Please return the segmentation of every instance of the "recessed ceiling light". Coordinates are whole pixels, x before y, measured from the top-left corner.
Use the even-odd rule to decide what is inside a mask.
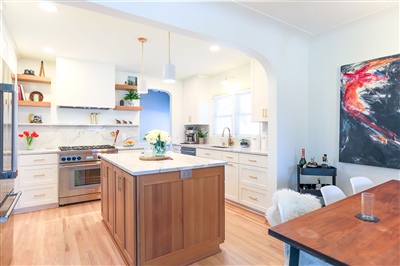
[[[52,3],[48,1],[42,1],[39,3],[39,7],[43,10],[49,12],[57,12],[58,10],[57,6],[56,6]]]
[[[216,52],[220,50],[220,47],[217,45],[214,45],[210,46],[209,50],[213,52]]]
[[[53,48],[49,47],[44,47],[43,50],[44,52],[49,53],[54,53],[55,51]]]

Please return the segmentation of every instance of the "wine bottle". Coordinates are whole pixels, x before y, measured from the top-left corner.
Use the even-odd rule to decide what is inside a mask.
[[[41,64],[39,76],[41,77],[45,77],[44,66],[43,61],[41,61]]]
[[[322,186],[321,184],[321,180],[322,179],[318,178],[318,183],[316,185],[316,190],[320,190]]]
[[[307,164],[305,157],[305,150],[303,147],[302,152],[301,158],[298,164],[298,165],[302,167]]]

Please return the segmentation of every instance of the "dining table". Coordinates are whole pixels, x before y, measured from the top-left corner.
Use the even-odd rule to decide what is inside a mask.
[[[290,245],[289,265],[299,265],[299,252],[303,251],[330,264],[337,265],[400,265],[400,180],[391,180],[363,191],[375,194],[374,209],[374,216],[378,218],[378,222],[363,221],[355,216],[361,212],[361,192],[316,210],[268,229],[268,234]]]

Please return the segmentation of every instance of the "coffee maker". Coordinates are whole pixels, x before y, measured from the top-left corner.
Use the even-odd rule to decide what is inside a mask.
[[[197,130],[193,129],[193,127],[188,127],[185,131],[185,142],[183,143],[192,144],[198,144],[198,141]]]

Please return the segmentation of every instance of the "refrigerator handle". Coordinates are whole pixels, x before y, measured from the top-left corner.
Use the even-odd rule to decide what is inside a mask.
[[[5,215],[0,217],[0,222],[4,223],[5,221],[6,223],[9,217],[13,211],[19,199],[22,194],[21,190],[20,192],[9,195],[11,196],[15,196],[15,197],[12,203],[7,211]]]

